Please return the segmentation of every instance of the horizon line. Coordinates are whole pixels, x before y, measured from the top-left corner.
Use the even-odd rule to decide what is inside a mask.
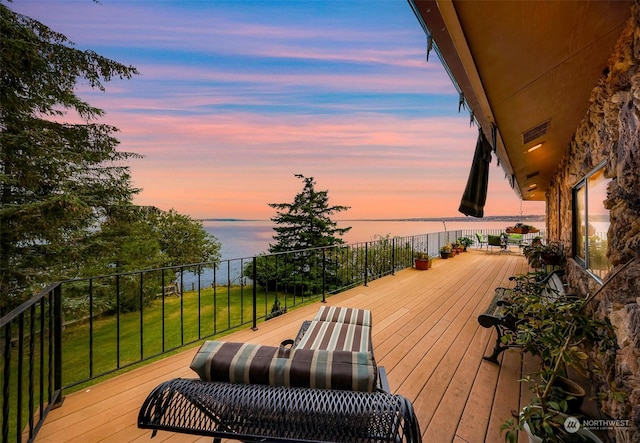
[[[417,217],[395,218],[366,218],[344,219],[337,219],[334,221],[455,221],[474,222],[486,220],[497,220],[495,221],[506,220],[512,221],[515,220],[536,220],[545,219],[545,214],[536,214],[534,215],[520,215],[516,216],[512,215],[506,215],[488,216],[481,218],[477,218],[465,216],[433,217]],[[201,218],[195,220],[206,221],[233,222],[256,221],[271,221],[271,219],[235,218]]]

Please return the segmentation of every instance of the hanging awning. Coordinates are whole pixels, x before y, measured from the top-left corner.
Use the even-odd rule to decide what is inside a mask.
[[[480,129],[468,181],[458,210],[465,215],[481,218],[484,216],[484,206],[486,201],[489,173],[489,167],[491,160],[491,155],[492,149],[490,144]]]

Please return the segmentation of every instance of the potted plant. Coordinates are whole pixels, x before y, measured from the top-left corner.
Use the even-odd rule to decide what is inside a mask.
[[[474,244],[474,240],[469,237],[465,236],[464,237],[460,237],[457,241],[462,247],[465,252],[467,251],[467,248]]]
[[[446,244],[441,247],[440,247],[439,251],[441,256],[441,258],[446,259],[450,257],[453,250],[451,244]]]
[[[543,243],[535,239],[532,243],[523,247],[523,253],[527,259],[530,266],[535,269],[543,268],[548,265],[553,266],[561,265],[565,260],[563,244],[559,242],[551,242]]]
[[[505,440],[514,443],[517,439],[516,431],[524,430],[546,442],[599,441],[591,439],[593,434],[584,439],[586,432],[568,432],[564,423],[572,412],[570,403],[578,397],[566,385],[566,370],[570,368],[584,375],[606,375],[606,368],[610,368],[615,357],[616,345],[614,332],[610,322],[597,320],[589,310],[588,305],[595,295],[585,298],[571,296],[553,297],[538,284],[540,274],[533,273],[516,278],[517,283],[508,304],[504,309],[504,314],[513,316],[517,323],[516,342],[524,350],[540,358],[540,365],[535,373],[524,376],[521,381],[528,383],[534,395],[520,413],[518,420],[510,419],[502,425],[501,430],[507,430]],[[607,395],[621,395],[612,389]]]
[[[513,233],[522,234],[535,233],[539,232],[539,229],[532,226],[521,223],[517,223],[512,227],[507,227],[506,230],[507,233]]]
[[[430,257],[428,253],[424,252],[416,252],[414,256],[414,258],[415,268],[419,270],[426,270],[430,269],[431,265],[432,257]]]
[[[558,428],[560,427],[570,429],[571,433],[565,429],[560,438],[544,438],[539,436],[533,428],[529,425],[534,416],[537,421],[543,415],[539,407],[525,407],[520,415],[520,419],[524,421],[522,427],[523,431],[527,434],[529,443],[559,442],[566,443],[574,442],[589,443],[605,443],[589,430],[581,427],[579,420],[575,417],[565,414],[559,413],[547,416],[549,420],[555,420]],[[507,438],[507,440],[515,442],[516,440]]]

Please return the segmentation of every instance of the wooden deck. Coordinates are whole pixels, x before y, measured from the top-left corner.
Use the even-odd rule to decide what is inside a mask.
[[[503,353],[501,366],[497,366],[482,360],[495,341],[495,331],[479,327],[476,316],[485,309],[496,287],[509,285],[508,276],[528,271],[526,261],[521,254],[487,254],[483,251],[474,250],[447,260],[437,260],[430,271],[408,269],[329,298],[327,304],[371,309],[373,317],[373,345],[377,362],[386,368],[392,390],[409,398],[414,404],[425,442],[502,442],[499,427],[519,406],[521,394],[518,381],[520,372],[520,354],[513,350]],[[160,382],[175,377],[196,377],[188,366],[197,347],[93,386],[89,389],[66,396],[63,406],[51,412],[36,441],[57,443],[65,441],[104,442],[150,441],[151,431],[138,429],[136,425],[138,411],[146,395]],[[313,317],[320,305],[316,303],[260,324],[257,332],[247,329],[225,337],[228,341],[243,341],[276,345],[284,339],[294,337],[302,321]],[[159,432],[153,442],[211,441],[209,438]]]

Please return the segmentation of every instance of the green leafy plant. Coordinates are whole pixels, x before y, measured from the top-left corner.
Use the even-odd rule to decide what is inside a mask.
[[[544,441],[555,442],[574,441],[578,436],[567,433],[564,428],[565,414],[568,410],[569,401],[574,399],[573,395],[558,387],[557,378],[566,375],[566,369],[571,368],[586,376],[600,375],[608,378],[606,373],[615,357],[616,344],[613,328],[609,320],[597,320],[589,308],[589,303],[597,293],[585,298],[558,294],[539,284],[542,273],[530,273],[516,277],[516,286],[505,309],[505,314],[514,318],[517,325],[515,339],[522,349],[540,358],[540,368],[533,374],[525,376],[521,381],[528,384],[534,395],[529,403],[523,410],[518,421],[510,419],[501,426],[501,431],[506,431],[505,440],[514,443],[517,439],[516,431],[523,429],[526,422],[534,435],[542,437]]]
[[[551,242],[543,243],[540,239],[536,238],[531,244],[523,247],[523,253],[531,267],[535,269],[543,268],[547,265],[561,265],[565,260],[563,243],[557,242]]]
[[[275,299],[270,312],[265,316],[265,320],[268,320],[276,317],[286,313],[287,312],[287,308],[282,306],[280,301],[277,297],[277,293],[276,295],[276,299]]]
[[[431,260],[432,258],[427,252],[421,251],[416,251],[414,254],[414,259],[419,260]]]
[[[457,243],[461,245],[465,249],[474,244],[474,240],[472,238],[466,236],[458,238]]]

